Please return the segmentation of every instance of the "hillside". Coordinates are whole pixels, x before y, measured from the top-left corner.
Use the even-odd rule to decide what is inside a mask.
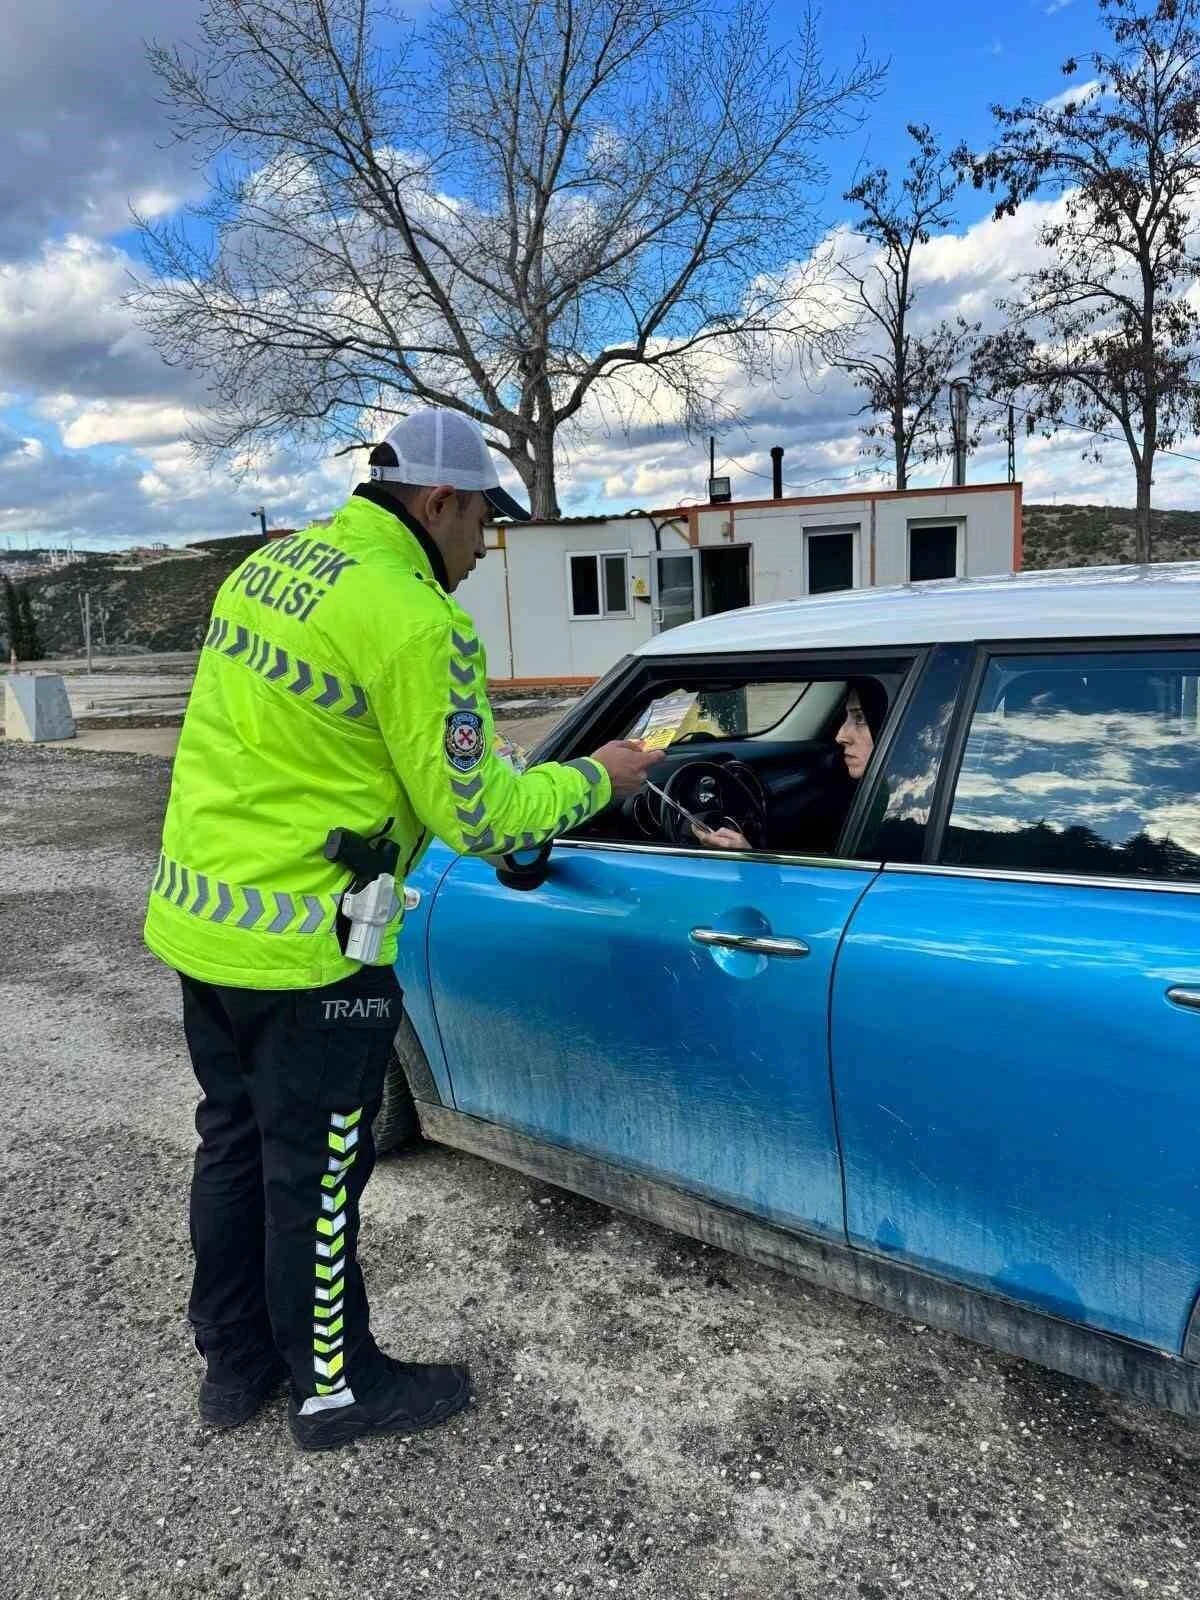
[[[1059,504],[1055,505],[1027,505],[1024,512],[1024,566],[1030,569],[1105,565],[1133,561],[1135,511],[1116,507]],[[1200,511],[1153,512],[1153,560],[1158,561],[1200,559]]]
[[[52,654],[78,654],[83,647],[79,595],[92,592],[95,647],[100,648],[100,607],[105,608],[106,648],[110,653],[198,649],[213,598],[225,576],[262,541],[255,535],[199,542],[177,558],[160,561],[135,571],[115,571],[127,558],[119,554],[99,556],[62,571],[27,581],[45,649]],[[1128,509],[1079,505],[1028,505],[1025,509],[1025,567],[1032,568],[1107,564],[1132,560],[1134,512]],[[1155,513],[1155,560],[1200,559],[1200,510]],[[0,650],[7,655],[7,641],[0,639]]]
[[[134,570],[116,570],[126,559],[119,555],[101,555],[61,571],[28,580],[27,586],[44,648],[48,654],[79,654],[84,645],[79,596],[91,593],[94,648],[100,649],[102,609],[107,650],[111,653],[198,649],[214,596],[225,578],[255,544],[240,538],[208,543],[203,552],[185,554]]]

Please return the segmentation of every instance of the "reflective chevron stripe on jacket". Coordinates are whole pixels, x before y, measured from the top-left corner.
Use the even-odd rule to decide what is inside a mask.
[[[313,934],[326,932],[335,925],[340,895],[317,895],[235,884],[211,876],[160,854],[158,870],[151,891],[190,915],[214,923],[277,935],[287,933]]]
[[[214,615],[203,646],[230,659],[239,661],[251,671],[320,709],[351,719],[362,718],[368,709],[366,693],[360,684],[345,682],[333,673],[313,666],[303,659],[242,625]]]

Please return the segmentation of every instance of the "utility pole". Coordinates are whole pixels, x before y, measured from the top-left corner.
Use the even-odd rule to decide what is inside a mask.
[[[969,386],[965,380],[957,379],[950,386],[950,399],[954,452],[954,464],[953,483],[955,487],[965,487],[967,470],[968,414]]]
[[[85,643],[87,662],[87,671],[90,678],[93,668],[92,655],[91,608],[90,590],[85,592],[84,599],[85,634]]]
[[[267,535],[267,525],[264,507],[260,507],[251,513],[251,519],[259,518],[261,528],[262,536],[265,542]]]
[[[1015,433],[1015,407],[1010,403],[1008,407],[1007,434],[1008,458],[1008,482],[1013,484],[1016,480]]]

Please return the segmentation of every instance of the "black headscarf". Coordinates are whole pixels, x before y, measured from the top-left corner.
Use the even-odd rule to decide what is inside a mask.
[[[888,710],[888,696],[882,684],[872,677],[852,677],[847,684],[847,699],[851,691],[856,693],[874,741],[878,741]]]

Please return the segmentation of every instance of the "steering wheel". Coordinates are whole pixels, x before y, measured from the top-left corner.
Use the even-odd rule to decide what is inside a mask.
[[[678,766],[662,784],[663,792],[687,810],[708,828],[731,827],[743,834],[752,848],[762,849],[767,837],[768,796],[763,784],[751,767],[740,761],[695,760]],[[651,793],[649,797],[651,813],[659,832],[669,843],[695,846],[699,843],[686,819]]]

